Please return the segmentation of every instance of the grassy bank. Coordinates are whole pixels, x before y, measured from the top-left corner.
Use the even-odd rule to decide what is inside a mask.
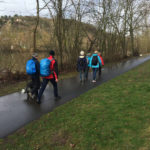
[[[7,138],[0,140],[0,149],[4,149],[29,150],[27,149],[34,150],[72,150],[70,149],[79,150],[150,150],[150,68],[150,62],[146,62],[133,70],[110,81],[105,83],[98,87],[91,90],[77,98],[55,109],[54,111],[43,116],[38,120],[34,121]]]
[[[19,81],[17,82],[4,84],[3,87],[0,88],[0,96],[2,96],[16,92],[20,91],[21,89],[25,88],[28,81]],[[60,80],[67,78],[69,78],[77,75],[77,72],[68,72],[70,73],[66,73],[60,74],[59,79]]]

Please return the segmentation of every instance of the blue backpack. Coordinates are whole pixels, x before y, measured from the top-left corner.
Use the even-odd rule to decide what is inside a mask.
[[[46,77],[50,75],[51,74],[50,65],[51,61],[47,58],[45,58],[41,60],[40,63],[40,74],[42,77]]]
[[[27,61],[26,66],[26,73],[29,75],[34,75],[36,72],[36,67],[35,63],[33,59],[31,59]]]

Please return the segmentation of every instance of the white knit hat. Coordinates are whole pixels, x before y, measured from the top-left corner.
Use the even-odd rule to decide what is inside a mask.
[[[84,55],[84,51],[81,51],[80,54],[81,55],[83,56]]]
[[[93,52],[96,54],[99,52],[96,50]]]

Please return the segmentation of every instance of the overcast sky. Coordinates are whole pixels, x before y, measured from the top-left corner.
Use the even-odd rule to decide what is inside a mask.
[[[14,14],[23,15],[35,15],[36,9],[36,0],[0,0],[0,1],[4,1],[2,2],[0,2],[0,16],[6,15],[10,15],[13,16]]]

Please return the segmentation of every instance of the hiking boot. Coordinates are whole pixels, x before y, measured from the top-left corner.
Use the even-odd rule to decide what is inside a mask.
[[[61,96],[57,96],[56,98],[55,96],[55,100],[60,100],[61,98]]]

